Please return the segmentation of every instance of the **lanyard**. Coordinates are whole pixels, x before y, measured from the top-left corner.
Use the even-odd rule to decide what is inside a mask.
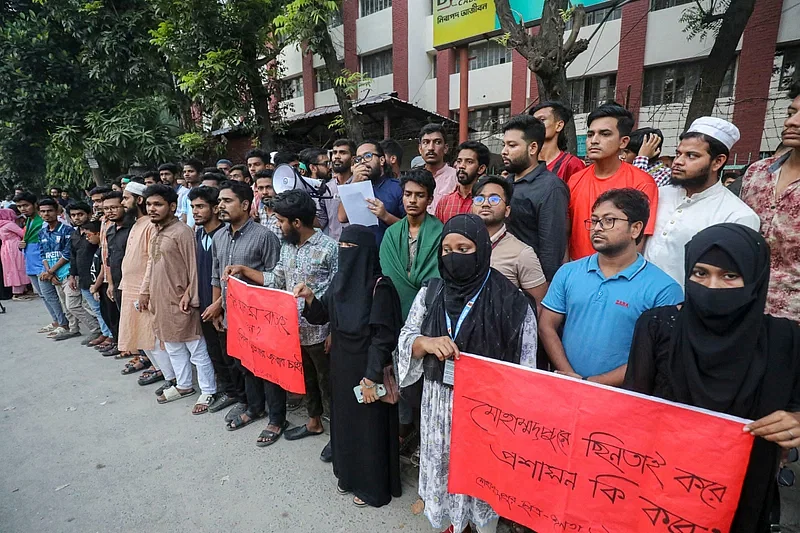
[[[450,318],[445,310],[445,317],[448,333],[453,341],[457,337],[463,323],[463,322],[471,310],[489,278],[490,273],[488,273],[478,292],[469,300],[462,311],[456,324],[455,333],[453,332],[451,319]]]

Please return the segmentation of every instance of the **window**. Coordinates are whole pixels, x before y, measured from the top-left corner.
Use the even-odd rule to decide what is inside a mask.
[[[780,70],[779,90],[783,91],[788,90],[794,79],[800,79],[798,76],[798,67],[800,67],[800,46],[789,48],[779,51],[777,55],[782,56],[782,60]]]
[[[701,78],[701,62],[692,62],[645,69],[642,102],[643,106],[650,106],[679,103],[689,103],[694,89]],[[734,69],[733,64],[726,73],[719,94],[720,98],[733,96]]]
[[[501,105],[477,109],[469,111],[468,116],[468,124],[470,128],[476,131],[489,131],[494,132],[499,131],[503,124],[508,121],[511,116],[510,104],[501,104]],[[459,114],[456,110],[453,114],[453,120],[459,121]]]
[[[616,20],[621,18],[621,13],[622,9],[620,6],[613,10],[613,6],[603,8],[592,11],[586,12],[586,19],[583,25],[587,26],[601,23],[609,12],[610,10],[611,14],[606,21]],[[565,30],[571,30],[573,23],[573,19],[570,17],[565,26]]]
[[[315,74],[316,86],[316,92],[320,92],[334,88],[333,87],[333,80],[329,76],[327,69],[324,67],[321,67],[314,69]],[[345,64],[341,63],[340,62],[339,67],[343,69]]]
[[[669,8],[687,4],[694,2],[696,0],[651,0],[651,11],[655,11]]]
[[[373,54],[367,55],[361,57],[361,72],[366,76],[373,79],[382,76],[387,75],[392,73],[392,48],[384,51]]]
[[[303,96],[303,81],[302,76],[297,76],[292,78],[282,80],[282,95],[284,99],[289,99],[301,97]]]
[[[510,48],[507,48],[494,41],[485,41],[469,47],[469,70],[475,70],[501,64],[510,63],[512,59],[512,52]],[[460,70],[460,65],[458,60],[456,60],[455,71],[457,74]]]
[[[333,12],[332,12],[328,22],[329,27],[335,27],[343,24],[342,14],[340,9],[337,9]]]
[[[616,87],[616,74],[606,75],[576,79],[568,81],[568,89],[570,93],[570,99],[574,113],[589,113],[603,103],[610,100],[614,100]]]
[[[377,12],[388,8],[392,6],[392,0],[360,0],[360,16],[364,17]]]

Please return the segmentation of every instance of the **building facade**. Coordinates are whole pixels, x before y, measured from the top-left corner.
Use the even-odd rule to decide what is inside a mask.
[[[694,0],[639,0],[614,9],[605,4],[589,8],[586,25],[579,34],[587,38],[597,30],[587,49],[567,69],[581,153],[587,113],[607,99],[616,99],[636,114],[639,127],[659,127],[665,134],[664,154],[672,155],[683,127],[693,88],[700,78],[700,61],[710,53],[714,37],[688,39],[679,18]],[[400,99],[441,115],[457,118],[460,92],[456,49],[434,50],[432,0],[344,0],[340,17],[332,22],[331,32],[342,64],[351,71],[362,71],[373,80],[370,86],[361,89],[359,97],[395,91]],[[738,55],[726,77],[713,113],[736,123],[743,136],[733,150],[733,164],[744,164],[776,149],[788,103],[784,93],[800,62],[800,0],[758,0],[738,48]],[[494,41],[485,39],[469,44],[469,121],[474,137],[483,140],[494,151],[499,151],[498,126],[512,115],[523,111],[538,101],[537,85],[523,57]],[[286,117],[336,103],[330,83],[322,73],[322,58],[302,53],[301,47],[292,44],[283,50],[281,58],[284,69],[283,101]]]

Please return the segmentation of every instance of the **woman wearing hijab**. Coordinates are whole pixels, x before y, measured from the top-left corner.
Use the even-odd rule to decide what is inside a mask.
[[[642,314],[636,325],[624,386],[631,390],[690,405],[753,420],[745,429],[756,436],[739,503],[730,531],[734,533],[760,533],[769,531],[769,516],[777,490],[776,479],[782,448],[787,449],[800,445],[800,414],[794,413],[800,406],[800,328],[794,322],[764,314],[769,278],[769,247],[759,233],[739,224],[725,223],[712,226],[698,233],[686,246],[685,262],[686,280],[684,305],[655,308]]]
[[[417,295],[401,332],[398,347],[398,378],[401,386],[414,382],[424,375],[422,406],[419,493],[425,504],[425,513],[434,528],[441,528],[451,524],[448,530],[459,533],[472,521],[480,533],[487,533],[496,531],[498,516],[487,503],[469,496],[447,493],[453,394],[452,387],[445,382],[444,371],[447,359],[458,358],[459,352],[467,352],[535,368],[537,341],[536,317],[528,299],[504,276],[490,267],[491,251],[490,237],[481,218],[472,214],[454,216],[444,226],[438,260],[441,279],[431,280]]]
[[[334,473],[338,479],[337,491],[341,494],[354,493],[354,505],[380,507],[401,495],[399,459],[399,426],[397,406],[378,401],[377,385],[383,383],[384,367],[392,364],[392,355],[402,323],[399,298],[390,278],[382,277],[374,232],[365,226],[351,225],[343,230],[339,244],[339,269],[323,299],[319,301],[305,284],[301,283],[294,288],[294,296],[305,298],[306,304],[303,313],[310,324],[324,324],[330,322],[332,339],[330,361],[331,401],[331,439]],[[364,403],[358,403],[354,390],[359,384]]]
[[[2,285],[11,288],[15,299],[22,295],[29,280],[26,273],[24,256],[18,245],[25,235],[24,230],[18,226],[16,222],[18,215],[13,209],[0,209],[0,243],[0,263],[2,267]]]

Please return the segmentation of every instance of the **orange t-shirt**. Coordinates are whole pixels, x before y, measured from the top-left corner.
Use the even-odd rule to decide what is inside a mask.
[[[611,189],[632,188],[642,191],[650,199],[650,216],[644,231],[645,235],[653,235],[656,218],[658,199],[658,188],[652,176],[628,163],[622,162],[621,166],[615,174],[605,179],[596,178],[594,164],[584,170],[572,175],[569,181],[570,195],[569,214],[571,221],[571,232],[569,240],[569,253],[571,260],[579,259],[596,253],[589,238],[589,231],[585,229],[584,221],[591,218],[593,204],[602,193]]]

